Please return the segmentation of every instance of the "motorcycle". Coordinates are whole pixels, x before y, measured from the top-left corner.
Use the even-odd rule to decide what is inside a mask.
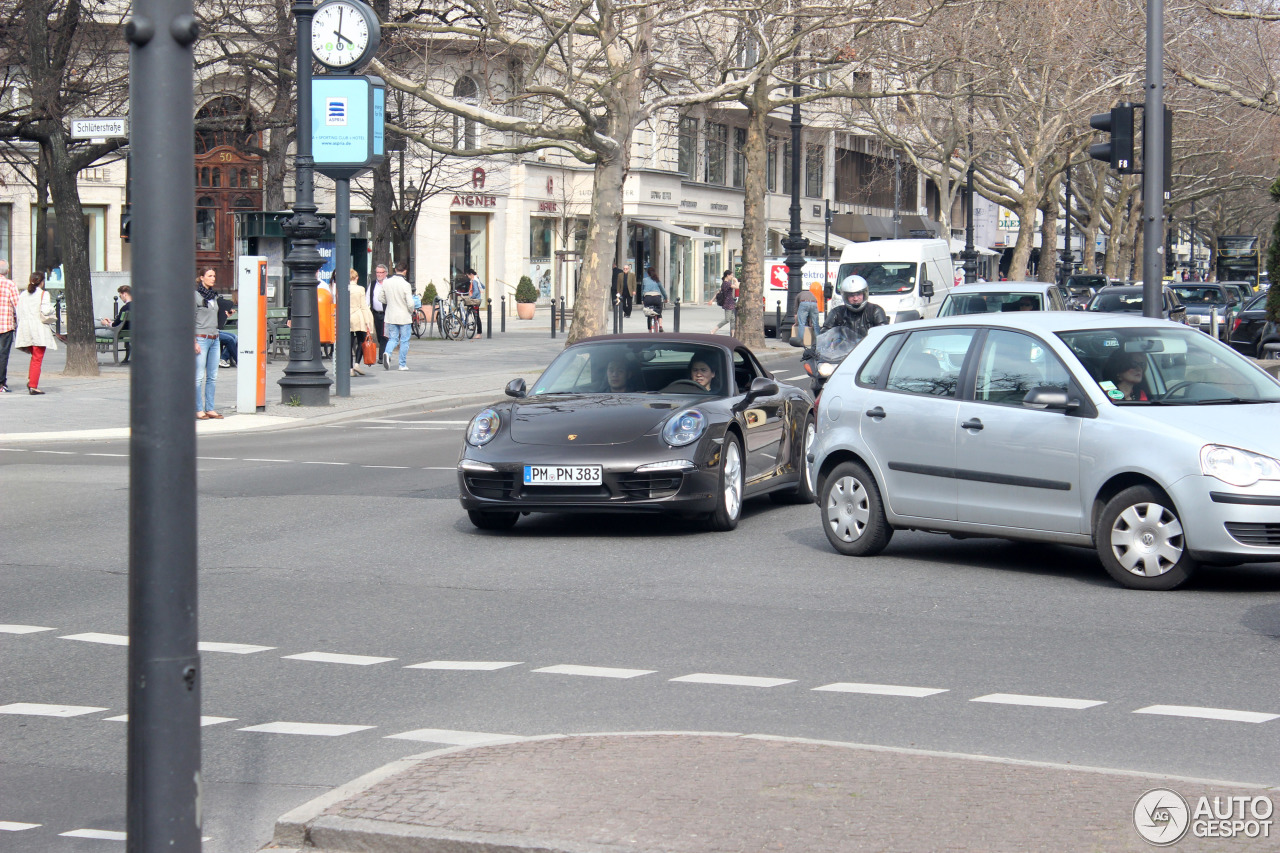
[[[811,390],[817,399],[826,381],[844,359],[862,340],[865,336],[846,326],[837,326],[818,335],[813,346],[805,348],[802,357],[802,368],[811,378]]]

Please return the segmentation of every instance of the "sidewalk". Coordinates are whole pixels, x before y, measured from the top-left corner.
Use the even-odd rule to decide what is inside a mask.
[[[224,420],[194,421],[194,360],[192,364],[191,413],[199,435],[297,427],[377,415],[409,407],[437,409],[480,403],[501,397],[507,383],[518,376],[531,383],[565,345],[565,334],[550,338],[550,317],[544,307],[531,322],[508,318],[505,334],[495,316],[493,337],[448,342],[435,338],[411,339],[407,371],[385,370],[379,365],[361,367],[367,376],[350,377],[350,397],[337,397],[336,384],[330,388],[330,406],[298,407],[282,404],[279,382],[288,359],[278,358],[266,366],[266,412],[249,415],[236,414],[236,369],[220,368],[216,390],[217,407]],[[25,393],[28,356],[15,350],[9,361],[9,385],[15,392],[0,396],[0,443],[58,440],[117,439],[128,437],[131,365],[115,365],[109,354],[99,354],[100,376],[91,378],[63,377],[66,348],[46,353],[40,386],[47,394],[36,398]],[[707,333],[723,316],[719,308],[698,305],[681,307],[681,330],[687,332]],[[764,362],[796,355],[798,351],[769,339],[766,349],[757,353]],[[638,310],[624,324],[625,332],[644,332],[646,320]],[[668,330],[674,328],[670,308],[665,317]],[[333,361],[325,360],[324,365],[333,378]]]
[[[1156,787],[1178,792],[1194,811],[1200,796],[1275,796],[1274,790],[1224,783],[960,755],[758,735],[641,732],[543,737],[445,749],[399,760],[290,812],[278,820],[274,840],[263,850],[400,853],[601,853],[624,850],[699,853],[726,851],[968,851],[1024,853],[1031,851],[1143,851],[1153,849],[1135,830],[1134,811],[1139,797]],[[1195,838],[1190,831],[1173,850],[1241,852],[1275,850],[1275,837]]]

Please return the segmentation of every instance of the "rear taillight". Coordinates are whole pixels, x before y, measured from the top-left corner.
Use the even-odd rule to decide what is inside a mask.
[[[1238,329],[1242,322],[1242,317],[1237,316],[1231,328],[1231,331],[1234,332]]]

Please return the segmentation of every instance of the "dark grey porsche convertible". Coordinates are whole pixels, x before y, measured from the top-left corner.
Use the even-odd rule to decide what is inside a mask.
[[[814,400],[807,391],[776,381],[746,346],[729,337],[687,334],[628,334],[591,337],[566,348],[529,389],[521,378],[511,381],[505,392],[514,399],[482,410],[470,421],[458,467],[460,499],[474,525],[483,529],[509,529],[522,513],[623,511],[658,512],[705,518],[713,531],[736,528],[744,499],[768,493],[783,500],[813,501],[804,454],[813,436]]]

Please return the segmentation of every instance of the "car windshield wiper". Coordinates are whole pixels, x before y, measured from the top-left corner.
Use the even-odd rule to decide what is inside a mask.
[[[1275,403],[1280,401],[1256,398],[1229,397],[1227,398],[1217,398],[1194,401],[1193,405],[1225,405],[1258,404]]]

